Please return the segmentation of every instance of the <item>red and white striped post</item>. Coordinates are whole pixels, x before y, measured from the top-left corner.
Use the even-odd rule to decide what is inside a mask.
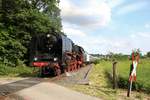
[[[130,67],[130,71],[129,80],[128,84],[129,82],[128,86],[128,90],[127,95],[129,98],[132,88],[132,82],[135,81],[136,81],[136,71],[139,60],[140,56],[138,52],[136,51],[137,52],[132,52],[132,56],[131,54],[132,58],[132,63]]]

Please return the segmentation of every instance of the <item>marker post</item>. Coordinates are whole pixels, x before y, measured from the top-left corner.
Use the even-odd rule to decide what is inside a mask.
[[[132,63],[130,67],[130,71],[128,84],[128,88],[127,97],[130,97],[130,94],[132,90],[132,85],[133,81],[136,81],[136,71],[139,60],[139,56],[140,57],[138,52],[132,52]]]
[[[128,88],[127,97],[130,97],[130,95],[132,88],[132,80],[129,80],[128,83]],[[132,63],[130,67],[130,70],[129,79],[131,74],[132,68]]]

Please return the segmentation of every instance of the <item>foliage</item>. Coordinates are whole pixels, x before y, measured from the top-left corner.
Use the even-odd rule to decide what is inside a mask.
[[[19,59],[21,59],[21,56],[22,58],[25,52],[26,52],[26,48],[19,42],[8,36],[10,35],[8,33],[3,31],[2,33],[1,31],[0,38],[0,61],[4,63],[4,64],[8,64],[14,66],[16,66],[13,64],[19,64]]]
[[[146,56],[150,58],[150,52],[147,52]]]
[[[100,59],[97,59],[92,62],[95,64],[95,65],[99,63],[100,63]]]
[[[127,60],[129,57],[129,55],[125,55],[121,53],[115,53],[111,52],[106,55],[109,59],[109,60],[113,61],[114,60]]]
[[[60,11],[57,5],[59,5],[58,4],[57,0],[2,0],[2,2],[0,2],[2,5],[0,9],[0,56],[0,61],[8,65],[15,66],[16,66],[20,63],[17,62],[23,61],[27,61],[29,57],[28,58],[28,54],[30,39],[31,39],[33,35],[42,34],[46,34],[53,31],[54,30],[59,33],[60,33],[61,27],[62,27],[61,24]]]

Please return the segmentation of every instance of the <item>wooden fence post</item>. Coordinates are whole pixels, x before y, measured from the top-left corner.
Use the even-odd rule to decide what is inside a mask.
[[[116,66],[117,62],[115,60],[113,63],[113,89],[116,89],[117,87],[117,78],[116,71],[117,73]]]

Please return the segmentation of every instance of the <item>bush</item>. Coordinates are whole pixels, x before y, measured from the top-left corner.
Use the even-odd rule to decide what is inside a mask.
[[[96,60],[92,62],[95,64],[96,64],[100,63],[100,59],[96,59]]]

